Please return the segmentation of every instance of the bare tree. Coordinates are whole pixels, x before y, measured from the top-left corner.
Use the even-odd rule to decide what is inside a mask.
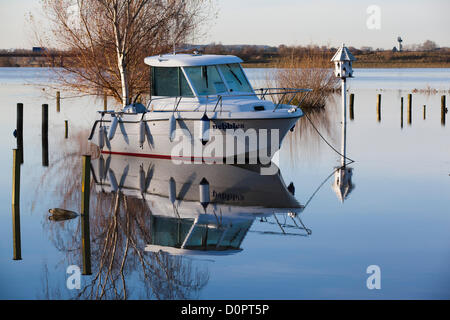
[[[90,94],[99,94],[103,92],[121,102],[124,107],[138,96],[149,92],[149,68],[143,64],[145,56],[167,52],[201,34],[201,28],[208,19],[212,3],[207,0],[43,0],[43,9],[51,25],[49,34],[43,34],[41,30],[36,33],[42,46],[47,47],[52,46],[67,52],[62,71],[58,72],[60,82],[67,88]]]
[[[428,40],[426,40],[420,47],[421,50],[426,51],[431,51],[435,50],[438,46],[437,45],[434,41]]]

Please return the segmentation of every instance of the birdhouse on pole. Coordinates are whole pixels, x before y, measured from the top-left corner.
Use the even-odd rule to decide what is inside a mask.
[[[344,79],[348,77],[352,77],[353,72],[352,67],[352,61],[355,61],[356,59],[344,44],[342,44],[342,45],[335,54],[331,60],[335,65],[335,76]]]

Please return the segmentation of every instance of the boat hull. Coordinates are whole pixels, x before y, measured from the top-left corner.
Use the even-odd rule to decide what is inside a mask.
[[[269,162],[280,146],[285,136],[298,120],[299,116],[293,116],[281,118],[237,119],[208,119],[205,126],[205,120],[197,119],[172,119],[168,116],[164,119],[144,119],[142,115],[130,115],[119,120],[115,133],[111,138],[107,136],[114,126],[113,120],[102,120],[98,126],[94,129],[91,135],[91,142],[100,147],[102,153],[105,153],[167,159],[212,161],[216,162],[227,161],[236,161],[241,164],[243,160],[247,163]]]

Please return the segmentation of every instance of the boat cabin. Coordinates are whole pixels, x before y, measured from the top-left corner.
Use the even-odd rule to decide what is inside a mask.
[[[222,95],[252,95],[254,92],[240,64],[242,60],[236,56],[226,55],[179,54],[169,54],[167,55],[154,56],[145,58],[144,62],[152,67],[151,74],[151,91],[152,97],[194,97],[199,98],[204,97]]]

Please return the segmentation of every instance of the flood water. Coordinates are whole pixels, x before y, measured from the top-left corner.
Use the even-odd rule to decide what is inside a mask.
[[[90,245],[91,275],[81,275],[81,289],[68,289],[68,266],[74,265],[83,270],[82,222],[80,218],[63,221],[49,220],[49,208],[63,208],[79,213],[81,204],[82,154],[89,151],[87,139],[97,111],[103,108],[103,100],[62,93],[61,112],[56,112],[54,94],[42,85],[51,82],[48,69],[0,68],[0,89],[2,116],[0,123],[1,144],[0,193],[0,299],[360,299],[450,299],[450,126],[441,124],[441,95],[445,94],[449,104],[450,69],[355,69],[355,79],[349,80],[349,93],[354,93],[354,119],[347,122],[347,156],[355,161],[346,167],[346,172],[339,171],[341,159],[319,136],[305,117],[288,135],[274,161],[280,170],[280,175],[261,176],[255,166],[197,165],[174,165],[170,160],[132,159],[120,156],[92,160],[90,204]],[[13,151],[17,144],[13,132],[16,127],[16,105],[19,101],[24,104],[24,161],[20,170],[20,225],[15,221],[15,236],[20,235],[20,246],[13,238],[13,218],[11,202]],[[340,95],[329,98],[324,111],[310,114],[311,120],[332,146],[341,150],[341,124]],[[41,120],[43,103],[49,103],[48,166],[43,166]],[[367,268],[373,265],[380,267],[381,288],[369,290]],[[263,81],[270,69],[247,69],[248,75],[255,86]],[[202,205],[200,185],[204,177],[209,183],[210,204]],[[407,118],[407,95],[412,92],[411,124]],[[377,94],[382,94],[381,119],[377,119]],[[69,138],[65,139],[64,120],[69,120]],[[183,245],[197,250],[193,255],[182,249]],[[170,254],[159,252],[160,247],[173,248]],[[404,97],[403,122],[400,100]],[[144,195],[141,191],[143,182],[148,191]],[[430,88],[441,91],[430,95]]]

